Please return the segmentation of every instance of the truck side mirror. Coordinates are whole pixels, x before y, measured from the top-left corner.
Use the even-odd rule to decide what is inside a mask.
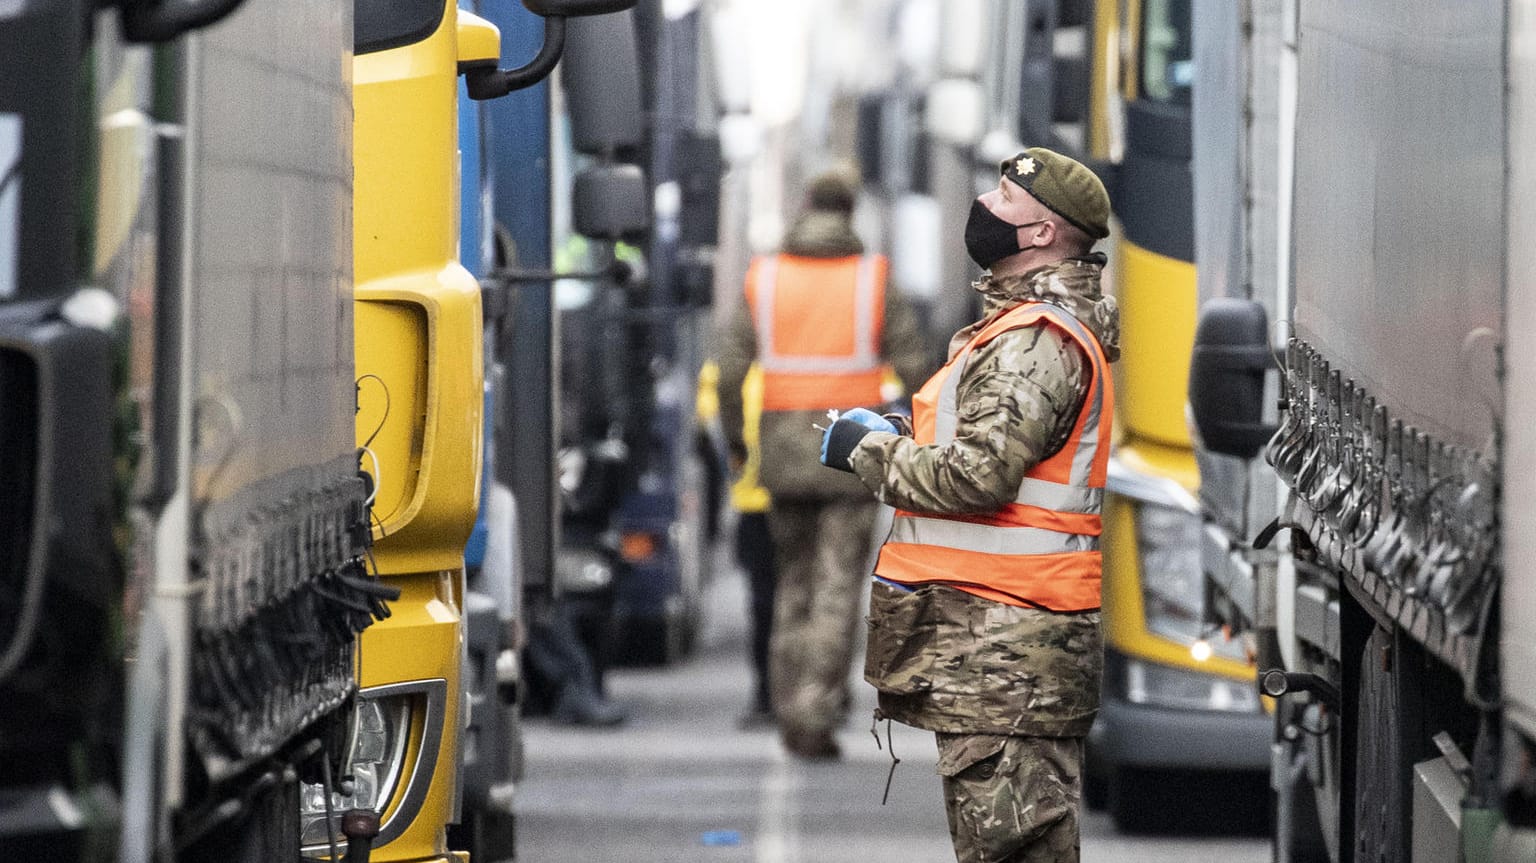
[[[611,241],[623,240],[634,241],[642,238],[649,225],[649,208],[645,178],[639,166],[625,164],[588,167],[575,175],[572,199],[573,225],[577,233],[588,238]]]
[[[566,104],[570,122],[572,146],[578,152],[595,155],[622,155],[640,146],[645,136],[640,84],[641,78],[636,32],[632,13],[584,19],[572,24],[560,80],[567,94]]]
[[[238,9],[245,0],[203,0],[199,2],[175,2],[171,0],[161,0],[161,2],[119,2],[124,36],[129,42],[144,43],[167,42],[185,33],[212,25]],[[109,5],[105,3],[96,3],[97,7]]]
[[[717,136],[687,130],[677,143],[678,149],[674,158],[674,170],[681,186],[680,239],[685,246],[715,246],[719,240],[720,185],[723,171],[721,142]]]
[[[1054,44],[1061,32],[1073,28],[1081,28],[1087,44],[1084,51],[1079,53],[1054,56],[1052,122],[1060,124],[1081,124],[1087,121],[1091,97],[1093,20],[1094,12],[1088,0],[1057,0]]]
[[[544,41],[537,55],[522,67],[509,70],[498,69],[494,63],[479,63],[465,68],[466,89],[470,98],[478,100],[494,99],[537,84],[551,73],[566,47],[567,18],[601,15],[627,10],[633,7],[638,0],[524,0],[523,5],[530,11],[544,18],[545,26]]]
[[[1207,449],[1243,459],[1254,459],[1278,427],[1263,421],[1265,373],[1275,365],[1268,338],[1267,313],[1260,303],[1230,298],[1216,298],[1206,303],[1200,315],[1191,360],[1188,395],[1196,427]]]
[[[530,11],[543,17],[559,16],[564,17],[579,17],[606,14],[628,10],[636,4],[636,0],[523,0],[523,5]]]

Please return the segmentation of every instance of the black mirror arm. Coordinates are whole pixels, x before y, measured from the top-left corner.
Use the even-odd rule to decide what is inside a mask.
[[[509,268],[498,270],[492,274],[491,279],[509,283],[518,283],[539,282],[566,279],[586,281],[611,281],[621,285],[627,283],[634,274],[631,265],[621,260],[615,260],[600,269],[587,271],[558,272],[550,270],[519,269]]]
[[[558,272],[547,270],[500,268],[493,271],[481,281],[483,317],[488,321],[497,321],[503,318],[511,307],[510,291],[518,284],[549,282],[559,279],[572,279],[586,281],[608,281],[620,286],[626,285],[633,277],[633,268],[624,261],[614,260],[602,269],[590,271]]]
[[[162,0],[162,2],[121,2],[121,18],[125,37],[131,42],[148,43],[168,41],[186,32],[213,24],[235,11],[245,0],[206,0],[202,2],[179,2],[175,0]]]
[[[563,52],[566,35],[566,18],[562,16],[550,16],[545,18],[544,39],[538,54],[526,64],[516,69],[502,70],[490,65],[469,67],[464,70],[467,93],[471,99],[484,100],[498,98],[539,83],[553,71]]]

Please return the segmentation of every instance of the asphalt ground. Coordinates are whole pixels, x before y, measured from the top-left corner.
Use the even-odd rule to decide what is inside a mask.
[[[603,730],[558,725],[544,719],[526,720],[527,768],[517,796],[518,859],[521,863],[692,861],[752,861],[756,863],[836,863],[865,860],[910,863],[952,861],[931,734],[896,725],[891,728],[894,751],[900,757],[885,805],[881,801],[892,760],[869,733],[874,691],[856,680],[850,720],[838,736],[845,756],[836,763],[805,763],[784,754],[772,729],[740,730],[736,721],[747,704],[750,684],[745,632],[746,605],[741,577],[726,570],[707,592],[705,624],[693,656],[665,668],[613,670],[608,678],[609,695],[629,711],[629,720],[620,728]],[[1254,863],[1270,860],[1269,843],[1251,828],[1232,836],[1219,796],[1204,795],[1198,810],[1184,811],[1177,800],[1163,801],[1184,815],[1174,833],[1151,836],[1120,836],[1102,811],[1083,814],[1083,861]]]

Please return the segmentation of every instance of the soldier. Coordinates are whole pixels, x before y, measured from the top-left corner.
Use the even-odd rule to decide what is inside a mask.
[[[745,278],[746,299],[721,337],[719,393],[722,425],[737,464],[744,462],[742,383],[754,359],[762,370],[762,412],[759,430],[760,480],[773,500],[767,519],[776,553],[777,576],[769,661],[772,706],[785,749],[803,758],[837,758],[840,754],[833,732],[845,719],[847,691],[876,506],[856,479],[831,475],[814,464],[819,437],[811,428],[834,406],[879,404],[888,363],[910,389],[931,368],[913,310],[886,282],[887,262],[882,256],[866,254],[851,225],[856,193],[853,182],[836,173],[820,176],[810,186],[807,207],[788,230],[780,253],[754,259]]]
[[[822,463],[855,473],[879,500],[897,507],[894,526],[877,559],[869,620],[865,678],[880,691],[876,716],[936,732],[948,818],[957,858],[960,862],[1078,861],[1083,740],[1098,709],[1102,658],[1099,605],[1101,504],[1106,479],[1113,400],[1109,363],[1118,357],[1118,313],[1113,299],[1100,293],[1100,275],[1105,259],[1090,247],[1108,234],[1109,201],[1101,181],[1082,164],[1044,148],[1032,148],[1002,164],[999,185],[974,201],[964,237],[970,255],[990,273],[974,286],[985,297],[985,317],[953,336],[948,363],[917,392],[910,426],[860,410],[844,414],[824,435]]]

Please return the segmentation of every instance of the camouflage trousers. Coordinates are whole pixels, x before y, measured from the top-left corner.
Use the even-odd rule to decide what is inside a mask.
[[[847,709],[849,675],[859,626],[862,596],[868,582],[871,533],[879,505],[869,500],[776,500],[768,515],[778,566],[770,652],[770,690],[775,714],[782,732],[817,733],[832,730],[842,723]]]
[[[936,733],[949,827],[958,863],[1078,863],[1083,741],[1081,737],[1038,737]]]

